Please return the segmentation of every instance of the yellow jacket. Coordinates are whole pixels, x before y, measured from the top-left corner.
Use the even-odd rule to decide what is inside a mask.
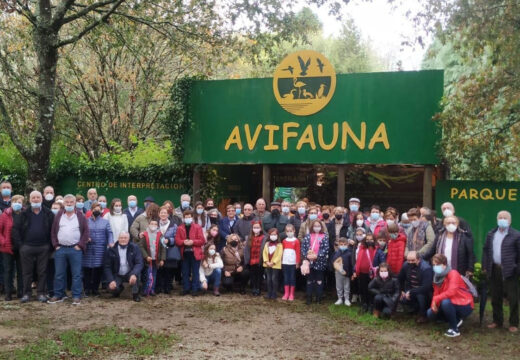
[[[273,269],[281,269],[282,265],[282,263],[283,247],[281,243],[278,243],[272,257],[271,262],[274,263]],[[264,247],[263,252],[263,266],[268,268],[267,263],[268,261],[269,263],[269,241],[267,241]]]

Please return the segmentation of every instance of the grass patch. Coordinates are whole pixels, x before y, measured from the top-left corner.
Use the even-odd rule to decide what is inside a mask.
[[[111,353],[115,352],[121,354],[131,354],[140,357],[150,356],[162,353],[170,347],[172,343],[178,341],[177,337],[173,335],[159,334],[152,333],[143,329],[120,329],[116,327],[108,327],[104,328],[83,331],[79,330],[71,330],[60,333],[55,338],[49,339],[44,339],[28,345],[9,354],[3,354],[6,358],[29,359],[72,358],[78,359],[93,358],[101,358]]]

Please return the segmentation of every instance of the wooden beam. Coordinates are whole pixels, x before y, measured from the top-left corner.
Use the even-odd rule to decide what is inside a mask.
[[[431,166],[426,166],[424,167],[423,188],[423,206],[427,207],[431,209],[433,204],[432,199],[432,185],[433,167]]]
[[[269,208],[270,204],[271,200],[272,202],[271,195],[271,169],[270,165],[265,164],[263,165],[262,190],[262,196],[264,199],[266,203],[267,208]]]
[[[200,168],[199,166],[195,166],[193,172],[193,202],[191,203],[195,204],[198,201],[200,201],[200,190],[201,186],[200,175]]]
[[[337,199],[336,204],[339,206],[345,206],[345,166],[343,165],[338,165],[337,170],[338,168],[337,183]]]

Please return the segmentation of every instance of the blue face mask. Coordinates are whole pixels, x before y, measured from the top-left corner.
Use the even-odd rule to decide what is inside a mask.
[[[359,210],[359,206],[354,204],[350,205],[349,206],[350,211],[355,212],[357,212]]]
[[[22,204],[18,203],[13,203],[11,206],[13,210],[14,211],[18,211],[22,209]]]
[[[105,209],[107,205],[107,203],[105,202],[99,202],[99,206],[100,205],[102,209]]]
[[[54,215],[58,215],[56,214],[60,211],[57,209],[51,209],[51,211]]]
[[[401,223],[400,225],[404,228],[406,229],[410,227],[412,225],[409,223]]]
[[[235,212],[236,210],[236,215],[240,215],[241,213],[241,209],[236,209]]]
[[[84,203],[82,202],[77,202],[76,204],[76,208],[81,209],[85,208],[84,207]]]
[[[201,215],[202,214],[204,210],[199,208],[197,209],[196,210],[197,214]]]
[[[1,192],[3,197],[7,197],[11,195],[11,189],[10,189],[4,188],[6,189],[2,189]]]
[[[41,208],[42,203],[40,202],[35,203],[31,202],[31,207],[34,208]]]
[[[66,206],[64,207],[66,212],[73,212],[74,210],[74,206]]]
[[[311,221],[316,220],[318,216],[316,215],[318,214],[311,214],[310,213],[309,218]]]
[[[398,234],[396,233],[391,233],[390,236],[392,239],[396,239],[398,236]]]
[[[444,270],[443,265],[435,265],[433,266],[433,270],[436,274],[441,275]]]
[[[508,227],[509,225],[509,221],[506,219],[498,219],[497,222],[498,227],[502,229],[504,229]]]
[[[300,215],[304,215],[306,213],[306,209],[304,207],[300,207],[298,208],[298,212]]]
[[[133,200],[130,200],[128,203],[129,207],[131,208],[135,208],[137,205],[137,201]]]
[[[339,245],[339,249],[342,251],[344,251],[348,249],[348,246],[344,245],[341,245],[340,247]]]
[[[189,202],[187,201],[182,201],[181,204],[182,208],[187,209],[189,206]]]
[[[184,222],[186,225],[191,225],[193,220],[192,218],[186,218],[185,217]]]
[[[373,221],[375,221],[379,220],[380,216],[380,214],[375,212],[373,213],[371,213],[370,216]]]

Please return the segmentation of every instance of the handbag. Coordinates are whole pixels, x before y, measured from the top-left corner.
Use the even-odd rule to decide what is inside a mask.
[[[179,248],[176,246],[171,246],[173,247],[168,247],[166,250],[166,260],[169,261],[180,261],[181,259],[181,254]]]
[[[369,251],[370,250],[366,249],[366,253],[369,263],[369,275],[370,279],[372,279],[376,277],[377,273],[377,268],[374,268],[372,264],[372,259],[371,261]]]

